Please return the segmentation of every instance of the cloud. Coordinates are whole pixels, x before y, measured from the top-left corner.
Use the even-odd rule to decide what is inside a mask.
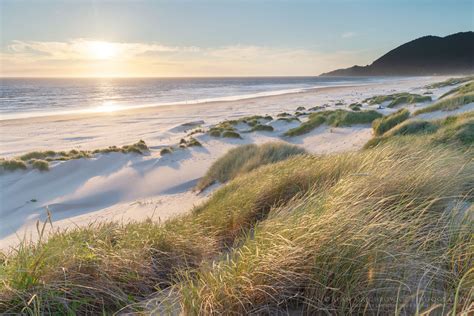
[[[7,48],[7,53],[17,57],[28,58],[36,58],[62,60],[88,60],[101,59],[95,50],[103,48],[107,48],[114,52],[113,57],[116,59],[123,59],[132,58],[144,54],[160,53],[181,52],[194,52],[199,51],[199,48],[191,46],[187,47],[168,46],[152,43],[135,43],[107,42],[96,40],[77,39],[65,42],[51,42],[29,41],[13,41]]]
[[[356,32],[346,32],[342,34],[341,37],[344,38],[352,38],[358,35],[357,34]]]
[[[75,39],[63,42],[12,41],[0,55],[3,76],[228,76],[291,75],[316,75],[322,72],[360,62],[360,54],[356,52],[320,52],[313,49],[264,46],[239,44],[215,47],[177,46],[170,46],[159,43],[108,42],[86,39]]]

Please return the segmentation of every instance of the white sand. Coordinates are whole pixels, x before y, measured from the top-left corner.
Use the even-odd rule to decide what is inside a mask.
[[[254,143],[259,144],[271,141],[284,141],[299,145],[316,154],[322,154],[360,149],[371,137],[371,126],[361,125],[344,128],[332,128],[322,126],[305,135],[289,138],[281,136],[283,132],[300,124],[273,121],[274,132],[241,133],[243,140],[215,138],[200,134],[196,137],[204,146],[178,150],[169,155],[160,156],[159,151],[163,147],[177,144],[190,128],[181,124],[192,122],[208,127],[223,120],[258,114],[269,114],[273,116],[284,111],[294,113],[298,106],[310,107],[329,103],[330,108],[346,108],[351,102],[359,102],[374,95],[401,92],[424,93],[422,86],[445,78],[422,78],[393,80],[361,86],[326,88],[308,92],[234,101],[140,109],[112,113],[42,117],[38,118],[0,121],[0,133],[1,137],[0,156],[13,156],[36,150],[47,150],[92,149],[133,143],[143,138],[151,149],[148,156],[115,153],[100,155],[94,158],[52,163],[50,171],[42,172],[35,170],[19,171],[0,174],[0,248],[5,249],[15,245],[25,235],[33,240],[37,238],[35,223],[46,219],[46,206],[52,212],[53,228],[58,229],[84,225],[94,222],[141,220],[152,216],[154,220],[164,220],[188,211],[192,206],[201,203],[208,197],[212,190],[198,195],[192,192],[192,188],[213,162],[231,148],[241,144]],[[345,100],[345,106],[335,106],[336,100]],[[385,109],[381,112],[388,113],[397,109]]]

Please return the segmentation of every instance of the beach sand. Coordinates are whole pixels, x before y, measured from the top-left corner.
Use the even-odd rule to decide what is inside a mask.
[[[276,121],[269,123],[275,128],[273,132],[240,133],[244,139],[213,138],[205,134],[194,135],[204,146],[176,150],[172,154],[161,156],[159,151],[166,146],[176,146],[191,128],[185,124],[193,122],[206,128],[226,119],[233,119],[249,115],[268,114],[276,118],[276,114],[283,112],[294,113],[298,106],[310,107],[327,104],[329,109],[346,108],[350,103],[357,102],[374,95],[401,92],[423,93],[425,84],[445,80],[439,76],[393,80],[365,85],[315,89],[306,92],[234,101],[197,104],[154,107],[106,113],[51,116],[0,121],[0,133],[1,137],[0,156],[9,157],[36,150],[96,149],[116,145],[132,144],[142,138],[150,148],[150,153],[146,155],[113,153],[98,155],[93,158],[51,163],[51,169],[45,173],[35,170],[17,171],[0,174],[1,198],[0,221],[0,248],[5,249],[15,245],[23,238],[37,239],[36,222],[47,220],[46,208],[51,212],[53,225],[46,229],[63,229],[95,223],[114,221],[124,222],[149,218],[159,221],[187,212],[194,206],[205,201],[218,184],[199,194],[192,191],[193,187],[217,158],[236,146],[249,143],[260,144],[271,141],[282,141],[302,146],[310,153],[321,154],[358,150],[373,136],[370,125],[356,125],[351,127],[337,128],[322,126],[307,134],[290,138],[281,136],[284,132],[300,123]],[[434,99],[447,89],[439,89],[434,92]],[[382,113],[387,114],[398,109],[382,109]],[[343,106],[334,105],[340,100],[345,101]],[[416,110],[423,105],[418,105],[411,110]]]

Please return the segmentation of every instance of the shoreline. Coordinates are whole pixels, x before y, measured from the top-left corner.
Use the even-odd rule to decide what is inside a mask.
[[[251,101],[266,98],[276,98],[284,96],[311,94],[318,92],[335,90],[345,88],[351,88],[360,86],[373,85],[373,83],[365,83],[363,84],[355,84],[308,88],[307,89],[301,88],[302,91],[285,92],[283,93],[255,96],[244,97],[233,100],[212,100],[199,102],[183,101],[177,101],[176,103],[158,104],[154,104],[131,107],[109,111],[92,110],[88,110],[72,112],[67,112],[49,113],[42,115],[36,115],[24,117],[0,119],[0,125],[4,122],[17,122],[35,120],[40,119],[49,120],[53,118],[60,118],[64,119],[68,118],[73,119],[98,115],[105,115],[126,113],[130,114],[134,112],[147,111],[155,111],[159,109],[166,109],[178,107],[180,108],[213,105],[213,104]],[[229,96],[230,98],[239,96]]]

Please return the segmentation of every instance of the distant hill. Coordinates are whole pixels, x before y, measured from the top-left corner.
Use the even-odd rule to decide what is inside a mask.
[[[390,51],[369,65],[365,66],[354,66],[349,68],[336,70],[320,75],[323,76],[374,76],[381,75],[386,76],[395,75],[431,75],[454,74],[470,74],[474,73],[474,32],[461,32],[444,37],[432,36],[427,36],[419,38],[404,44]]]

